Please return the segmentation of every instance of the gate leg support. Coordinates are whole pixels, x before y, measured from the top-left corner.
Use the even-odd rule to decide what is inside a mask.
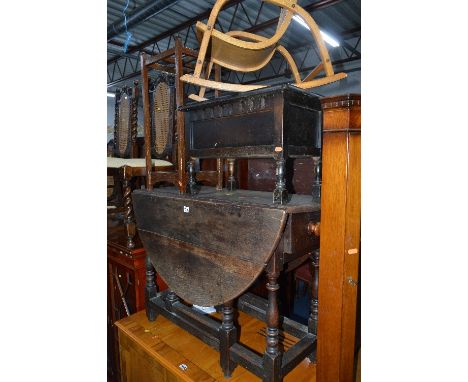
[[[263,367],[264,371],[263,382],[282,382],[283,380],[281,370],[282,354],[279,349],[279,314],[277,296],[277,292],[279,288],[277,281],[279,275],[278,272],[272,271],[268,271],[268,282],[266,287],[268,291],[268,304],[266,321],[267,325],[266,332],[266,349],[263,358]]]
[[[222,324],[219,330],[220,348],[220,361],[221,367],[224,373],[224,378],[229,378],[237,364],[230,359],[230,348],[237,340],[237,329],[234,325],[233,314],[234,316],[233,303],[234,302],[230,301],[223,305],[222,312]]]
[[[320,251],[318,250],[314,250],[311,256],[311,272],[312,276],[311,297],[311,312],[308,321],[308,332],[317,335],[318,319],[318,298],[319,264],[319,259]],[[316,359],[316,347],[314,350],[308,357],[310,361],[315,363]]]
[[[179,297],[177,296],[175,292],[170,289],[167,294],[165,301],[166,308],[167,310],[172,312],[172,305],[177,302],[179,301]]]
[[[147,254],[146,259],[146,279],[145,298],[146,314],[149,321],[154,321],[157,316],[157,312],[151,307],[150,300],[157,295],[157,287],[155,281],[155,271],[153,267],[149,256]]]

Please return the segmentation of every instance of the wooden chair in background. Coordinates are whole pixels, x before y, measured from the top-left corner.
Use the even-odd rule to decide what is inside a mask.
[[[180,80],[186,70],[193,68],[191,62],[196,60],[198,55],[196,51],[183,46],[180,38],[176,37],[175,42],[175,47],[153,56],[142,53],[141,59],[145,139],[146,179],[146,187],[151,190],[158,183],[166,183],[175,185],[181,193],[185,193],[188,187],[193,187],[193,184],[188,184],[186,147],[184,114],[176,109],[185,103],[185,96],[184,83]],[[197,180],[201,182],[213,183],[222,187],[223,164],[222,160],[218,158],[216,171],[200,171],[197,175]],[[150,161],[153,157],[160,158],[161,156],[171,160],[175,164],[174,168],[169,169],[151,166]],[[191,169],[196,165],[193,159],[188,162]],[[154,78],[149,78],[151,72]]]
[[[138,92],[138,81],[135,81],[133,87],[124,86],[123,88],[116,90],[115,97],[114,130],[114,134],[111,150],[108,149],[107,168],[108,176],[113,178],[112,186],[113,186],[112,194],[108,200],[108,205],[112,207],[121,207],[123,198],[121,184],[118,174],[118,168],[124,164],[126,159],[137,157],[136,139],[137,135],[137,113],[139,93]]]
[[[114,188],[112,200],[108,201],[109,207],[117,207],[112,212],[124,212],[124,222],[127,232],[127,248],[134,248],[135,223],[131,198],[131,193],[135,185],[135,177],[146,176],[146,164],[144,158],[138,158],[137,136],[138,108],[139,91],[138,86],[138,81],[135,81],[133,87],[124,87],[116,91],[114,130],[114,143],[113,156],[107,158],[107,175],[114,177]],[[173,167],[172,163],[166,160],[158,159],[153,159],[151,165],[165,170]]]
[[[328,84],[346,77],[345,73],[334,73],[328,51],[325,45],[317,25],[309,13],[297,4],[297,0],[261,0],[281,7],[281,12],[275,34],[269,38],[242,31],[232,31],[223,33],[215,29],[215,24],[219,13],[224,5],[229,0],[217,0],[210,14],[207,24],[196,22],[197,36],[200,42],[200,48],[196,66],[193,74],[187,74],[181,77],[182,81],[201,87],[198,95],[192,94],[188,97],[194,100],[201,101],[207,99],[204,97],[205,87],[224,91],[237,92],[244,92],[265,87],[265,85],[249,85],[226,83],[216,80],[209,80],[210,74],[214,64],[236,71],[249,72],[258,70],[266,66],[276,52],[280,53],[287,61],[294,78],[296,87],[307,89]],[[294,15],[301,17],[309,28],[319,50],[321,61],[304,79],[300,78],[299,72],[292,56],[283,46],[279,45],[279,41],[286,31]],[[322,71],[326,73],[324,77],[318,79],[314,78]]]

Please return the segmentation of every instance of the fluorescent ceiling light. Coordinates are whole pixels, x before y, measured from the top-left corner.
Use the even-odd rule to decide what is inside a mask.
[[[333,47],[338,47],[339,45],[338,41],[337,41],[330,36],[324,32],[320,30],[323,40]],[[309,26],[307,24],[300,16],[296,14],[296,15],[293,16],[294,21],[295,20],[303,26],[310,30]]]
[[[113,93],[107,92],[107,97],[110,97],[114,98],[115,97],[115,93]]]

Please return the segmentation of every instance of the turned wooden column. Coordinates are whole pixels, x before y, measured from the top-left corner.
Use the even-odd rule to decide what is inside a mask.
[[[283,379],[281,371],[282,353],[279,348],[279,319],[278,296],[279,285],[277,281],[280,273],[279,265],[279,261],[276,252],[271,259],[267,268],[267,281],[266,288],[268,292],[268,305],[266,315],[266,349],[263,358],[263,370],[264,368],[263,382],[282,382]]]
[[[135,80],[134,83],[132,98],[131,107],[131,158],[138,158],[137,134],[138,107],[139,93],[138,84],[139,84],[138,80]]]
[[[235,173],[235,164],[236,160],[232,158],[228,158],[227,161],[228,172],[227,185],[227,190],[231,192],[232,191],[236,190],[237,186],[236,184]]]
[[[319,157],[313,157],[313,166],[314,181],[312,185],[312,193],[311,193],[314,198],[320,199],[321,197],[321,158]]]
[[[323,132],[320,249],[319,296],[317,342],[317,382],[344,382],[353,381],[354,367],[354,352],[360,232],[360,142],[361,136],[360,95],[338,96],[322,99],[324,118]]]
[[[234,317],[233,302],[229,301],[223,305],[222,310],[222,324],[220,328],[219,334],[220,344],[220,362],[225,378],[230,378],[232,373],[237,364],[230,359],[230,347],[236,342],[237,338],[237,329],[234,325]]]
[[[312,278],[311,295],[311,311],[308,322],[308,329],[310,333],[317,335],[318,317],[318,297],[319,275],[319,265],[320,251],[316,250],[312,253],[310,265]]]
[[[174,291],[171,290],[173,289],[169,289],[165,300],[166,309],[170,311],[172,311],[172,305],[180,300],[179,299],[179,298]]]
[[[121,179],[123,179],[124,195],[123,194],[124,210],[124,223],[126,228],[127,234],[127,248],[132,249],[135,247],[134,237],[136,231],[135,220],[132,201],[131,196],[132,191],[131,186],[132,173],[131,172],[131,167],[127,166],[122,166],[120,170]]]
[[[223,189],[223,168],[224,162],[223,158],[217,158],[217,181],[216,188],[219,192],[220,191]]]
[[[286,204],[288,201],[288,192],[286,188],[285,171],[285,158],[281,156],[276,161],[276,177],[275,188],[273,192],[273,203]]]
[[[186,192],[191,195],[196,195],[199,191],[199,187],[196,182],[195,168],[195,161],[194,159],[190,159],[187,164],[188,179],[186,187]]]
[[[155,321],[157,314],[155,310],[151,308],[149,302],[152,298],[156,296],[157,292],[157,286],[155,282],[155,271],[149,256],[146,256],[146,279],[145,298],[146,314],[149,321]]]

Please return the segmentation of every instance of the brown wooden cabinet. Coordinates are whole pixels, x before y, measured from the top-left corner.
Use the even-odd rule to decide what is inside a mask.
[[[360,171],[361,133],[361,95],[352,94],[322,99],[324,113],[323,136],[322,204],[321,210],[319,295],[317,359],[317,379],[321,381],[336,381],[345,382],[353,380],[355,351],[356,313],[359,279],[360,241],[360,185],[361,175]]]
[[[136,245],[134,249],[129,249],[126,245],[127,241],[126,234],[123,224],[118,224],[113,221],[108,226],[107,259],[108,303],[108,310],[107,314],[108,328],[108,375],[115,381],[120,381],[120,375],[118,343],[117,331],[114,324],[118,320],[145,309],[145,293],[146,273],[145,264],[146,254],[142,245],[137,236]],[[158,289],[162,290],[166,289],[166,285],[162,279],[158,277],[157,281]]]

